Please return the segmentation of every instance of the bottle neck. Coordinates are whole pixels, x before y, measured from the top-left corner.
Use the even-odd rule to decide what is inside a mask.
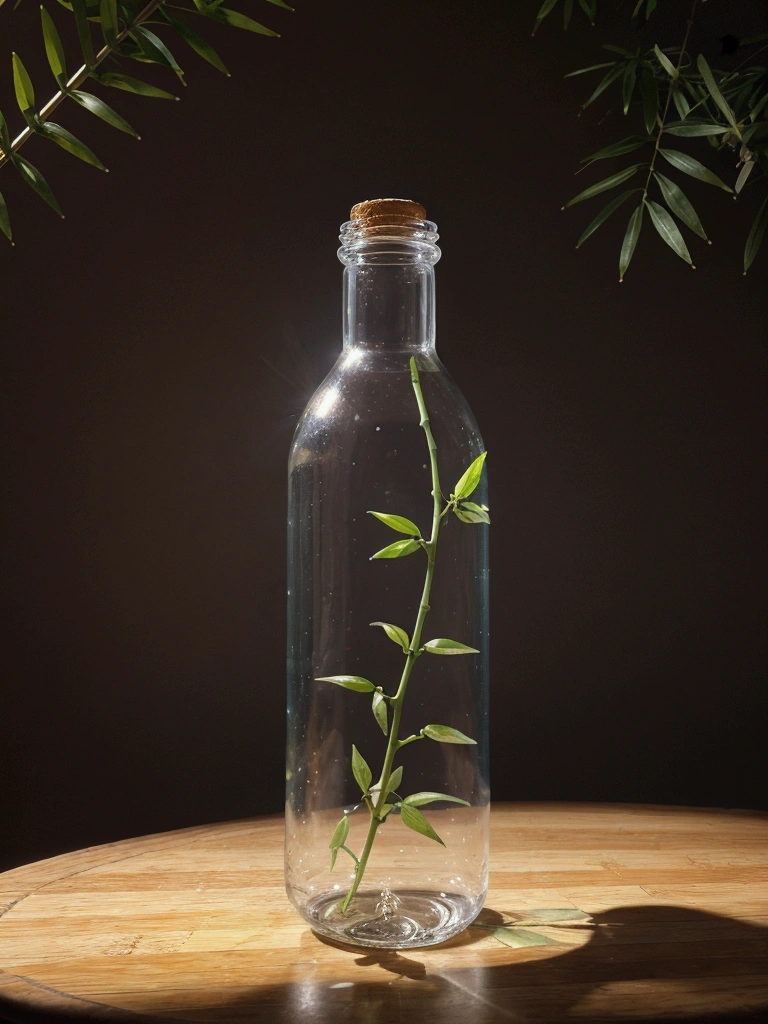
[[[384,263],[366,261],[347,265],[344,272],[344,349],[356,348],[369,350],[422,352],[433,350],[435,342],[435,306],[434,269],[432,265],[424,262]]]

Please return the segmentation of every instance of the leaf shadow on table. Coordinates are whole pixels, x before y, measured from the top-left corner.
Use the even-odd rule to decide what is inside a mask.
[[[367,979],[338,991],[336,1000],[325,990],[316,1012],[303,1015],[307,1024],[353,1020],[383,1024],[417,1017],[421,1023],[465,1021],[469,1024],[493,1024],[511,1021],[561,1024],[568,1020],[606,1024],[611,1021],[679,1021],[768,1022],[768,928],[689,907],[666,905],[644,905],[610,909],[567,927],[566,943],[516,949],[506,947],[492,937],[492,929],[515,918],[514,914],[486,907],[476,925],[434,950],[444,951],[439,964],[431,965],[429,951],[375,951],[363,954],[359,948],[341,946],[359,967],[380,966],[384,975],[380,984]],[[481,943],[487,944],[477,963],[455,968],[446,967],[444,952]],[[557,936],[557,929],[548,926],[545,934]]]

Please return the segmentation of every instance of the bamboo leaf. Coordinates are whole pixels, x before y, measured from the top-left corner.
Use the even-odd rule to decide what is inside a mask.
[[[138,44],[143,52],[151,61],[168,67],[176,73],[183,85],[184,83],[183,72],[172,53],[159,37],[144,26],[135,26],[130,35]]]
[[[569,73],[564,76],[565,78],[577,76],[594,70],[609,67],[614,67],[618,62],[612,61],[610,62],[606,62],[579,69]]]
[[[751,228],[747,240],[744,253],[744,273],[746,273],[752,264],[758,252],[768,225],[768,196],[765,197]]]
[[[13,77],[15,93],[19,108],[25,116],[35,113],[35,95],[31,80],[20,57],[14,51],[12,55]]]
[[[444,846],[445,845],[424,815],[416,808],[410,805],[402,804],[400,808],[401,817],[406,826],[430,839],[435,841]]]
[[[177,100],[178,96],[127,75],[111,72],[97,75],[92,72],[91,77],[103,85],[147,97]]]
[[[119,28],[117,5],[117,0],[100,0],[100,17],[102,30],[105,41],[109,46],[114,46],[118,34]]]
[[[613,188],[627,180],[635,174],[637,170],[641,165],[637,164],[629,167],[591,186],[584,190],[565,204],[564,209]]]
[[[581,920],[590,920],[591,915],[581,910],[573,908],[560,908],[552,909],[547,908],[523,911],[523,920],[527,923],[536,921],[537,922],[546,923],[563,922]],[[522,923],[522,921],[517,921],[516,924]]]
[[[654,45],[654,53],[661,66],[674,81],[678,78],[679,72],[657,45]]]
[[[315,681],[326,681],[347,689],[362,693],[375,691],[374,684],[363,677],[352,675],[336,675],[329,677],[315,677]]]
[[[682,152],[669,149],[662,148],[658,151],[670,164],[679,170],[697,179],[717,186],[728,192],[734,191],[711,171],[697,160]]]
[[[418,550],[422,546],[415,540],[401,540],[393,543],[378,551],[372,556],[370,560],[381,559],[390,559],[404,557]]]
[[[751,159],[745,162],[740,171],[735,184],[735,191],[738,195],[746,183],[755,165],[755,161]]]
[[[66,129],[55,123],[49,121],[41,124],[40,131],[44,136],[58,145],[68,153],[101,170],[105,170],[103,163],[89,148]]]
[[[12,233],[7,205],[1,192],[0,195],[0,229],[10,242],[12,240]]]
[[[452,498],[458,499],[467,498],[472,494],[479,484],[482,474],[483,466],[488,452],[484,452],[476,458],[458,480]]]
[[[365,760],[353,744],[351,763],[354,777],[361,789],[363,795],[367,795],[372,778],[372,773],[370,768]]]
[[[563,11],[563,28],[567,31],[572,17],[574,0],[565,0]]]
[[[637,72],[637,62],[632,62],[625,69],[622,81],[622,89],[623,111],[625,115],[628,113],[635,87]]]
[[[388,721],[388,713],[387,704],[383,694],[374,691],[372,702],[372,710],[375,718],[385,736],[388,735],[389,730]]]
[[[238,12],[218,6],[214,11],[206,12],[206,16],[214,20],[228,25],[237,28],[263,35],[278,38],[279,34],[248,17]]]
[[[703,227],[693,207],[683,192],[675,183],[658,172],[654,172],[654,176],[659,184],[663,197],[669,208],[679,219],[704,240],[708,240]]]
[[[726,133],[732,130],[727,126],[701,121],[682,121],[680,122],[674,122],[665,126],[665,133],[680,137],[695,137],[712,136]]]
[[[422,806],[429,803],[444,801],[456,803],[466,806],[470,806],[469,802],[453,796],[436,792],[424,791],[406,797],[403,803],[409,806]]]
[[[650,200],[645,200],[645,204],[648,209],[651,219],[659,235],[674,252],[692,266],[692,260],[685,242],[671,215],[659,204]]]
[[[657,121],[659,101],[657,84],[655,76],[650,68],[646,67],[642,71],[640,79],[640,89],[643,105],[643,113],[646,130],[649,135],[653,132]]]
[[[603,44],[602,48],[626,57],[632,58],[635,55],[631,51],[615,44]]]
[[[657,0],[647,0],[646,12],[645,17],[647,22],[651,15],[657,6]]]
[[[469,745],[476,745],[476,741],[467,736],[458,730],[444,725],[436,724],[430,724],[421,729],[421,734],[426,737],[439,742],[454,744]]]
[[[620,275],[620,282],[624,281],[624,277],[630,263],[641,231],[642,223],[643,204],[641,202],[631,216],[628,225],[622,244],[619,263]]]
[[[54,22],[45,8],[41,6],[41,18],[45,49],[48,62],[55,79],[59,85],[64,85],[67,79],[66,61],[62,43]]]
[[[58,214],[63,217],[61,209],[43,175],[31,164],[19,154],[14,154],[13,163],[27,184]]]
[[[70,93],[71,98],[78,104],[110,125],[139,139],[139,136],[129,123],[97,96],[81,90],[75,90]]]
[[[90,67],[95,63],[95,57],[88,19],[87,9],[85,0],[71,0],[71,4],[75,19],[77,32],[86,65]]]
[[[628,197],[638,190],[633,189],[624,192],[619,196],[611,201],[594,219],[587,227],[579,238],[576,247],[579,248],[591,235],[591,234],[607,220],[610,215],[624,203]]]
[[[377,621],[369,624],[372,626],[379,626],[384,629],[385,633],[390,639],[401,647],[404,653],[408,653],[410,645],[410,639],[408,633],[401,628],[389,623]]]
[[[540,24],[544,19],[553,9],[556,6],[557,0],[544,0],[537,14],[533,29],[531,34],[534,35]]]
[[[587,157],[583,158],[580,162],[586,165],[601,159],[606,159],[632,152],[647,144],[648,139],[637,136],[631,136],[619,142],[612,144]]]
[[[601,95],[610,84],[623,74],[624,68],[623,63],[619,63],[614,66],[613,70],[607,73],[595,89],[587,101],[582,105],[582,109],[585,109]]]
[[[401,516],[369,511],[369,513],[397,532],[416,537],[420,537],[420,530],[411,520]]]
[[[445,638],[439,638],[428,641],[424,645],[424,649],[429,653],[449,656],[480,653],[477,649],[472,648],[457,641]]]
[[[267,0],[267,2],[271,3],[279,7],[292,12],[294,11],[294,8],[290,6],[282,0]]]
[[[596,4],[596,0],[579,0],[579,4],[590,22],[593,27],[596,14],[597,5]]]
[[[672,98],[680,119],[683,120],[687,117],[690,110],[690,107],[685,96],[677,85],[673,85],[672,94]]]
[[[12,150],[12,145],[6,121],[1,109],[0,111],[0,149],[2,149],[4,155],[8,156],[10,158]]]
[[[738,136],[739,130],[734,114],[729,105],[723,97],[706,60],[702,54],[699,54],[697,61],[697,67],[712,98],[720,109]]]
[[[181,20],[170,14],[166,7],[163,12],[171,25],[193,50],[224,74],[229,77],[230,73],[217,53],[210,45]]]
[[[538,933],[519,928],[505,927],[500,927],[493,930],[492,934],[496,939],[513,948],[520,948],[533,946],[558,944],[553,939]]]

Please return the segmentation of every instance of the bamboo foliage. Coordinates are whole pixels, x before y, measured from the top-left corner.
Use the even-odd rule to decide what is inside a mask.
[[[57,91],[42,104],[39,99],[43,86],[34,83],[20,54],[12,53],[13,84],[16,102],[27,126],[13,139],[5,116],[0,108],[0,167],[9,166],[61,217],[63,213],[44,175],[19,152],[34,135],[61,147],[65,152],[102,171],[108,170],[88,145],[50,117],[64,101],[70,100],[117,130],[139,139],[138,133],[125,118],[96,93],[83,88],[90,80],[100,86],[158,99],[177,100],[175,93],[122,72],[123,59],[158,66],[173,73],[181,85],[185,85],[184,73],[167,40],[174,35],[223,74],[230,75],[222,59],[189,23],[195,19],[207,19],[265,37],[278,37],[278,33],[246,15],[223,6],[224,0],[193,0],[193,6],[174,0],[57,0],[74,22],[80,53],[67,55],[50,9],[40,6],[42,44]],[[13,244],[9,210],[0,192],[0,232]],[[288,11],[293,9],[283,0],[265,0]],[[57,6],[57,17],[63,16]]]

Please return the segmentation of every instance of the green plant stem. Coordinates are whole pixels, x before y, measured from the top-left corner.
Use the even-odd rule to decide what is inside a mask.
[[[371,816],[366,840],[355,873],[353,882],[341,905],[342,912],[346,912],[362,880],[378,827],[382,824],[381,810],[387,800],[387,790],[396,754],[401,747],[424,737],[413,735],[401,741],[399,735],[403,704],[413,666],[419,656],[422,631],[430,607],[429,603],[434,574],[436,554],[440,526],[442,493],[440,487],[436,444],[432,432],[428,412],[425,404],[415,361],[411,359],[411,379],[420,415],[420,425],[425,433],[429,451],[432,481],[433,513],[431,537],[423,544],[427,559],[427,567],[420,605],[398,690],[391,702],[393,715],[382,772],[379,782],[379,792],[373,807],[369,808]]]
[[[73,90],[80,88],[91,74],[127,37],[132,29],[147,20],[161,4],[164,0],[151,0],[141,12],[116,37],[113,43],[105,45],[97,54],[93,63],[83,65],[67,82],[65,87],[52,96],[39,112],[40,120],[45,121]],[[11,152],[15,153],[36,133],[31,126],[27,126],[13,141],[11,147]],[[0,150],[0,168],[10,161],[11,155]]]
[[[664,109],[662,114],[646,181],[643,191],[643,201],[647,198],[648,190],[658,156],[661,141],[672,97],[675,79],[671,79],[669,86]],[[679,71],[684,57],[693,22],[698,0],[693,1],[687,24],[685,33],[676,65],[674,70]]]

